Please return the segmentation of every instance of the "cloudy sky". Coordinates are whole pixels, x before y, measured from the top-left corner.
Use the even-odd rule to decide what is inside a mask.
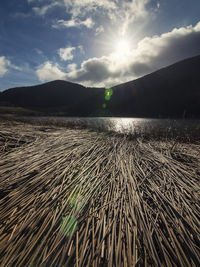
[[[57,79],[67,80],[88,86],[100,86],[107,87],[135,79],[160,68],[171,64],[183,59],[200,54],[200,0],[77,0],[1,0],[0,9],[0,90],[18,86],[33,85]]]

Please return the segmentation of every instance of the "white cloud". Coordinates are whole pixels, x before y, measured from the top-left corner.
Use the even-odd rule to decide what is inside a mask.
[[[45,5],[41,7],[33,7],[32,9],[35,13],[36,15],[43,16],[51,9],[57,6],[61,6],[63,4],[58,1],[55,1],[50,4]]]
[[[80,25],[83,25],[88,28],[92,28],[94,25],[95,24],[91,18],[87,18],[86,20],[80,22]]]
[[[122,8],[119,13],[120,13],[120,20],[123,21],[122,28],[122,35],[125,35],[127,31],[130,24],[135,21],[139,19],[147,17],[148,13],[146,7],[147,3],[148,3],[152,0],[135,0],[133,1],[126,1],[123,3]]]
[[[46,2],[39,0],[27,0],[32,4],[40,1],[39,6],[33,7],[33,11],[40,16],[44,16],[48,11],[57,6],[61,6],[66,8],[66,14],[71,15],[71,19],[67,20],[57,18],[57,22],[52,25],[53,28],[58,29],[66,27],[79,27],[84,26],[89,29],[94,27],[93,26],[98,23],[100,17],[102,21],[102,14],[106,20],[110,20],[110,24],[117,29],[121,35],[125,35],[128,29],[132,23],[140,19],[147,21],[147,17],[151,15],[153,8],[151,11],[147,10],[147,4],[154,1],[155,8],[157,8],[157,1],[153,0],[59,0],[51,1],[44,5],[40,2]],[[97,28],[96,35],[103,32],[103,26]]]
[[[46,81],[54,80],[59,79],[64,79],[65,77],[65,73],[61,71],[58,64],[54,64],[51,62],[48,61],[38,67],[36,71],[36,74],[39,80],[43,82]]]
[[[137,48],[134,52],[134,58],[139,59],[143,62],[150,64],[154,68],[159,68],[165,65],[178,61],[182,59],[200,54],[200,22],[193,27],[192,25],[186,27],[182,27],[178,29],[176,28],[169,32],[163,34],[159,36],[147,37],[140,41]]]
[[[131,23],[139,19],[147,17],[148,14],[146,6],[151,0],[83,0],[64,0],[66,7],[67,12],[71,14],[73,20],[79,18],[84,18],[89,15],[90,16],[94,16],[95,18],[99,15],[107,15],[111,22],[119,28],[119,32],[123,35],[126,33],[128,28]]]
[[[77,65],[74,63],[70,64],[68,64],[67,67],[67,71],[73,73],[71,72],[75,72],[77,68]]]
[[[64,1],[67,11],[73,15],[73,17],[84,16],[90,12],[95,12],[99,9],[106,10],[112,10],[116,8],[116,1],[110,0],[64,0]]]
[[[96,28],[95,33],[95,35],[99,35],[100,33],[104,32],[104,28],[101,24],[100,26]]]
[[[8,60],[3,56],[1,56],[0,59],[0,77],[3,77],[8,71],[8,69],[10,65],[11,64],[9,60]]]
[[[52,27],[57,29],[62,28],[78,27],[85,26],[87,28],[92,28],[94,25],[95,24],[91,18],[87,18],[87,19],[80,21],[82,20],[76,19],[72,19],[67,21],[63,20],[57,20],[56,23],[53,24]]]
[[[121,58],[114,52],[107,56],[103,56],[98,58],[91,58],[83,62],[78,70],[76,65],[72,65],[67,67],[68,72],[65,73],[60,70],[59,65],[49,65],[49,67],[54,68],[57,75],[61,75],[65,79],[73,82],[77,82],[89,86],[111,86],[137,78],[161,68],[186,58],[200,54],[200,22],[195,26],[182,27],[178,29],[174,29],[170,32],[165,33],[159,36],[147,37],[141,40],[136,48],[132,49]]]
[[[65,48],[60,48],[58,51],[58,53],[61,59],[65,61],[70,60],[72,60],[74,56],[73,55],[73,51],[77,48],[73,47],[67,47]]]
[[[73,52],[78,49],[82,55],[83,53],[84,55],[84,51],[83,46],[79,45],[78,47],[72,47],[60,48],[58,51],[58,53],[61,59],[62,60],[66,61],[71,60],[74,58]]]
[[[140,19],[147,21],[147,17],[150,16],[153,11],[147,10],[147,5],[149,2],[153,2],[156,9],[159,7],[159,3],[154,0],[54,0],[48,1],[48,4],[43,4],[47,2],[41,0],[28,0],[29,3],[39,5],[32,8],[35,13],[40,16],[44,16],[48,11],[57,6],[63,7],[64,6],[68,15],[71,15],[71,19],[67,20],[57,18],[57,22],[52,25],[53,28],[58,29],[65,27],[79,27],[84,26],[90,29],[99,21],[98,18],[102,18],[102,14],[106,20],[110,20],[110,24],[118,29],[118,30],[121,35],[125,35],[128,29],[132,23]],[[95,34],[103,32],[102,27],[98,27]]]
[[[0,77],[2,77],[10,70],[8,69],[13,69],[19,71],[23,70],[19,67],[11,63],[10,60],[9,60],[4,56],[0,56]]]
[[[83,62],[80,69],[67,74],[67,77],[73,80],[75,80],[81,82],[92,82],[101,81],[106,79],[109,78],[110,73],[109,70],[110,61],[109,60],[107,57],[103,57],[99,58],[92,58]]]

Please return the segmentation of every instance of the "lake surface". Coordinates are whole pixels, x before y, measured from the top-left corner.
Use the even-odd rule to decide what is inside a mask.
[[[77,123],[81,122],[93,128],[109,130],[115,131],[117,132],[130,134],[137,133],[162,133],[174,135],[175,134],[181,134],[196,135],[200,134],[200,120],[192,120],[178,119],[174,120],[168,119],[156,119],[134,118],[124,118],[102,117],[85,118],[71,117],[54,117],[55,120],[66,122],[72,121]]]

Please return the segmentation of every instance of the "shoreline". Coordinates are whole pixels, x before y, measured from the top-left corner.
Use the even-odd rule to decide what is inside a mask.
[[[200,263],[198,258],[200,233],[199,222],[200,207],[199,203],[200,191],[200,142],[180,142],[176,140],[156,140],[117,134],[91,130],[83,127],[73,129],[74,125],[68,128],[57,125],[40,125],[7,120],[1,121],[0,136],[0,231],[1,235],[0,244],[0,266],[68,266],[75,264],[79,266],[137,266],[160,266],[181,265],[196,266]]]

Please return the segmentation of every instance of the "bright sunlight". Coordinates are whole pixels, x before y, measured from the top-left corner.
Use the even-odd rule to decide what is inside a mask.
[[[116,43],[116,44],[114,53],[118,56],[116,57],[122,58],[130,54],[130,44],[128,40],[126,39],[122,39],[120,40]]]

